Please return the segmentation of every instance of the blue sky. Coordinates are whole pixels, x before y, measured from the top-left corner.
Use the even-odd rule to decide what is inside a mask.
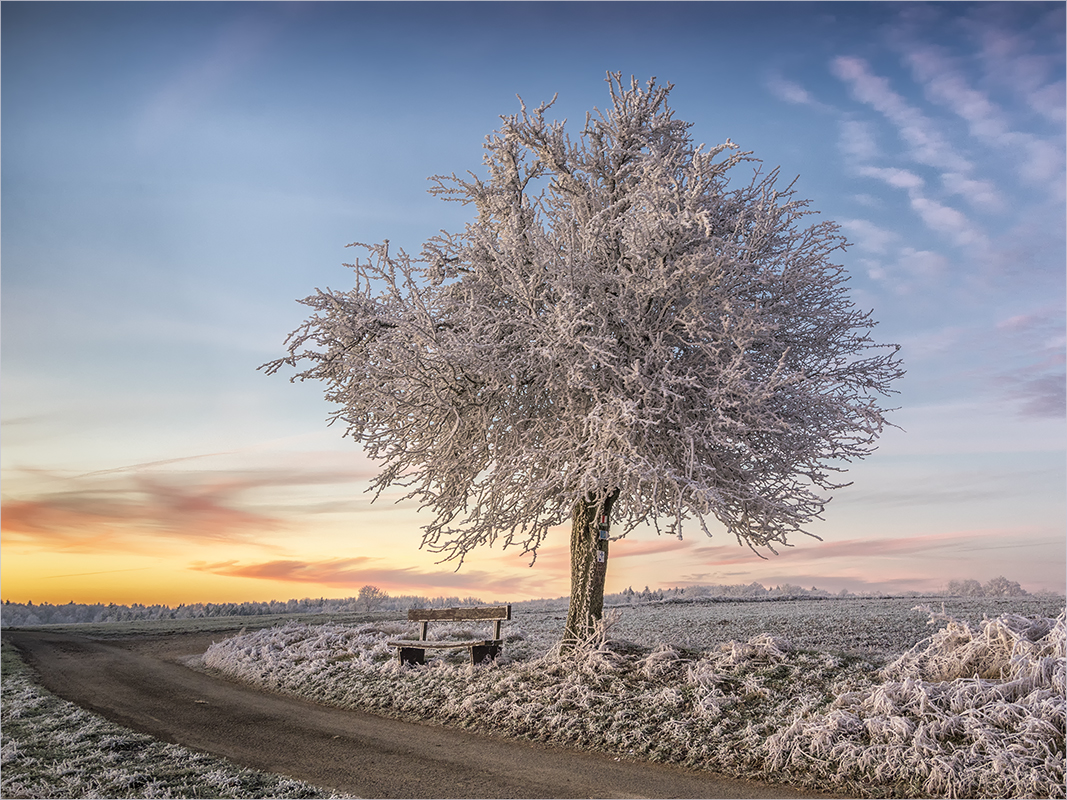
[[[874,311],[880,340],[901,343],[907,374],[880,451],[856,468],[814,532],[821,535],[764,562],[723,534],[710,539],[695,531],[682,542],[637,535],[613,548],[607,589],[699,583],[798,583],[832,589],[936,589],[952,579],[1006,576],[1031,589],[1064,590],[1065,450],[1064,3],[232,3],[4,3],[2,13],[2,264],[2,581],[5,600],[184,602],[350,595],[369,582],[395,593],[455,593],[511,600],[568,593],[564,531],[531,569],[511,552],[486,551],[457,573],[418,550],[420,515],[362,494],[374,466],[324,421],[328,410],[319,388],[266,377],[255,368],[275,356],[304,313],[295,301],[320,286],[349,287],[347,242],[389,240],[413,252],[436,231],[460,229],[468,211],[428,196],[428,175],[479,170],[483,140],[522,99],[534,104],[559,94],[554,111],[577,132],[587,110],[607,104],[606,71],[675,84],[670,103],[698,142],[733,141],[792,179],[814,209],[839,223],[854,245],[844,257],[857,305]]]

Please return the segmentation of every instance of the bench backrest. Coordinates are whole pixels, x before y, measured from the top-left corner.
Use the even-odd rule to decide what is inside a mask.
[[[409,621],[459,621],[482,620],[511,620],[511,604],[501,606],[481,607],[470,607],[431,609],[409,609],[408,614]]]
[[[486,607],[469,607],[434,609],[409,609],[408,614],[409,621],[416,621],[421,623],[420,640],[425,641],[427,637],[427,627],[429,621],[462,621],[483,620],[494,621],[493,640],[499,640],[501,635],[501,621],[511,620],[511,603],[506,605]]]

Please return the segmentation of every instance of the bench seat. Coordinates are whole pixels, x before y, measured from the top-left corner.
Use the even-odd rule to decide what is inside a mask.
[[[451,641],[419,640],[413,639],[411,640],[399,640],[387,642],[388,646],[404,648],[433,649],[456,649],[477,646],[500,646],[504,640],[473,640]]]
[[[400,664],[425,664],[426,650],[458,649],[465,648],[469,650],[472,665],[495,660],[503,643],[501,635],[501,622],[511,619],[511,604],[489,607],[434,609],[409,609],[408,614],[409,621],[421,622],[420,638],[388,641],[386,645],[397,648]],[[492,621],[494,638],[479,640],[427,640],[427,628],[430,621]]]

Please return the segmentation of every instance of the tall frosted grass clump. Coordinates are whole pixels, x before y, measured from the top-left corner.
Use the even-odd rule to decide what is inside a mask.
[[[932,622],[945,620],[946,626],[883,668],[879,685],[842,695],[827,710],[799,718],[768,741],[769,767],[783,772],[829,779],[831,786],[883,785],[898,786],[910,793],[934,797],[1065,797],[1065,616],[1037,619],[1008,614],[985,620],[977,627],[921,606]]]

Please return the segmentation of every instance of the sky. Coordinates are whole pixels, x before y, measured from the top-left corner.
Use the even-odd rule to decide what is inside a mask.
[[[608,105],[607,71],[674,84],[670,104],[698,143],[732,141],[790,179],[815,211],[838,223],[853,245],[841,257],[857,307],[874,312],[877,341],[899,343],[906,371],[877,452],[853,468],[809,536],[763,560],[721,530],[690,530],[682,541],[642,530],[612,545],[606,591],[757,582],[860,592],[937,591],[953,580],[1007,577],[1030,591],[1065,591],[1065,88],[1064,3],[112,3],[3,2],[0,23],[0,379],[0,595],[13,602],[195,603],[352,596],[367,583],[395,594],[475,596],[488,602],[562,596],[569,592],[568,528],[549,538],[534,566],[516,550],[477,550],[459,571],[419,548],[425,512],[387,495],[374,504],[365,490],[377,467],[337,428],[327,427],[323,387],[256,370],[279,355],[307,309],[295,302],[320,287],[351,288],[349,243],[390,241],[412,253],[439,230],[461,231],[470,210],[429,196],[429,175],[480,171],[483,140],[506,116],[559,94],[553,112],[576,136],[588,110]]]

